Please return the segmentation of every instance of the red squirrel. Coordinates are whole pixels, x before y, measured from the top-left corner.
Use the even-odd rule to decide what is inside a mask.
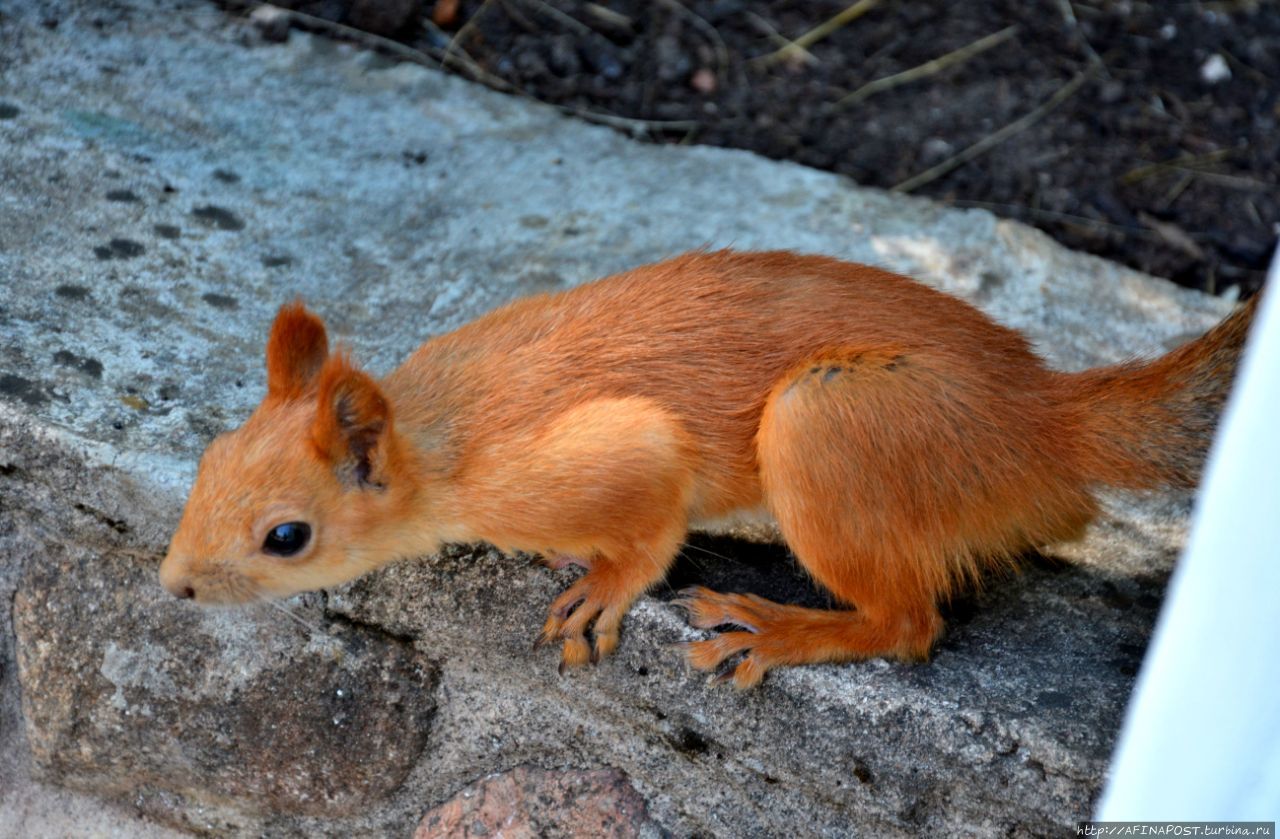
[[[483,542],[583,565],[587,571],[552,603],[540,639],[562,643],[561,667],[593,662],[617,648],[622,619],[636,598],[664,578],[692,526],[737,514],[767,514],[803,567],[846,608],[813,610],[752,596],[691,589],[681,600],[696,628],[738,627],[686,646],[691,665],[710,671],[739,656],[731,676],[738,687],[755,685],[771,667],[877,657],[924,659],[944,628],[937,604],[989,566],[1008,564],[1029,547],[1076,538],[1098,511],[1096,488],[1194,487],[1235,370],[1257,298],[1200,338],[1157,359],[1067,373],[1050,370],[1022,337],[961,300],[885,270],[816,256],[721,251],[691,253],[558,293],[523,298],[423,345],[382,380],[363,372],[342,352],[331,354],[323,322],[297,302],[282,307],[266,346],[267,396],[243,425],[209,444],[159,576],[170,593],[205,604],[245,603],[343,583],[400,557],[429,554],[447,542]]]

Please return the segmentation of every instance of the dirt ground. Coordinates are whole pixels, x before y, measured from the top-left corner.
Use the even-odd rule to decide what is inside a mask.
[[[1259,288],[1280,228],[1280,3],[1272,0],[1142,2],[1138,0],[861,0],[853,18],[811,42],[807,50],[781,49],[851,6],[849,0],[599,0],[463,0],[451,15],[449,0],[408,5],[401,23],[380,26],[399,41],[440,59],[460,73],[555,104],[654,141],[736,147],[848,175],[861,184],[912,191],[958,206],[981,207],[1037,226],[1068,246],[1098,254],[1191,287],[1218,293]],[[291,4],[309,13],[360,26],[360,1],[318,0]],[[868,84],[942,58],[943,67],[933,74],[848,96]]]

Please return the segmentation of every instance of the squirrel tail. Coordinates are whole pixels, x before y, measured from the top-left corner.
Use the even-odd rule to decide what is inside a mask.
[[[1078,466],[1087,480],[1125,489],[1196,486],[1236,372],[1261,292],[1204,335],[1152,361],[1123,363],[1066,375],[1065,388],[1070,419],[1078,432]]]

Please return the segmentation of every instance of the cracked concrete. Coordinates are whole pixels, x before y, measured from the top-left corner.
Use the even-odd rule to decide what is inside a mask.
[[[0,773],[0,826],[23,835],[61,835],[92,823],[102,835],[166,835],[166,828],[245,835],[405,835],[432,809],[489,773],[515,769],[617,771],[644,800],[653,823],[675,834],[1042,835],[1089,813],[1185,524],[1186,498],[1116,499],[1085,541],[1030,560],[1027,571],[950,605],[948,634],[927,666],[881,662],[783,671],[749,694],[713,689],[684,667],[673,644],[694,636],[659,591],[633,608],[619,653],[593,671],[557,678],[552,655],[527,649],[548,602],[572,578],[476,547],[402,563],[334,592],[295,599],[289,607],[316,632],[275,611],[198,613],[160,593],[153,576],[201,451],[214,434],[239,423],[261,396],[264,332],[278,304],[301,293],[374,371],[385,372],[420,342],[518,294],[557,289],[697,246],[784,247],[879,264],[965,297],[1029,335],[1054,364],[1070,369],[1171,347],[1222,317],[1226,304],[1058,247],[1037,232],[990,216],[862,189],[838,177],[733,151],[649,146],[437,73],[301,34],[273,45],[205,3],[126,0],[110,7],[68,0],[6,9],[0,20],[0,50],[10,62],[0,83]],[[813,597],[793,565],[777,550],[699,538],[669,581],[673,589],[696,580]],[[360,689],[363,716],[343,718],[347,689]],[[363,735],[333,737],[346,720]]]

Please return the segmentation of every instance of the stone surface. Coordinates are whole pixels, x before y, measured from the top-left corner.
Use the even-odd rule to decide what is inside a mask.
[[[398,787],[421,756],[435,711],[436,672],[410,645],[367,630],[347,630],[308,641],[308,633],[277,612],[263,617],[183,608],[153,585],[154,568],[131,557],[84,551],[65,557],[52,550],[19,581],[13,617],[30,751],[47,774],[75,787],[131,796],[139,809],[178,822],[186,811],[179,802],[199,802],[204,812],[190,826],[213,830],[226,824],[217,814],[345,816],[369,810]]]
[[[548,601],[573,577],[476,548],[400,564],[342,589],[288,604],[315,632],[274,611],[197,613],[162,597],[153,577],[200,452],[214,433],[239,423],[261,396],[264,332],[278,304],[301,293],[374,371],[385,372],[422,340],[520,293],[553,290],[697,246],[784,247],[880,264],[966,297],[1029,335],[1054,364],[1071,369],[1168,347],[1216,321],[1227,305],[1056,246],[1038,233],[987,215],[860,189],[837,177],[728,150],[647,146],[434,72],[298,33],[275,45],[208,4],[126,0],[110,7],[71,1],[9,6],[0,17],[0,106],[0,481],[0,826],[39,835],[55,801],[70,801],[126,835],[144,813],[189,830],[244,835],[406,835],[427,811],[488,774],[518,767],[625,772],[657,825],[676,834],[1039,835],[1088,814],[1184,527],[1185,498],[1115,503],[1085,541],[1054,554],[949,606],[949,632],[929,665],[867,664],[785,670],[749,694],[711,688],[684,667],[675,643],[695,637],[659,590],[632,610],[619,653],[592,671],[556,677],[553,653],[528,651]],[[778,550],[700,538],[669,580],[672,589],[696,580],[793,599],[819,598]],[[336,691],[348,684],[365,691],[351,717]],[[100,812],[71,788],[114,802]]]
[[[247,823],[266,825],[282,815],[335,819],[367,812],[399,787],[420,758],[431,731],[437,701],[438,669],[405,640],[348,622],[316,635],[300,617],[264,607],[243,611],[191,610],[155,587],[154,546],[148,528],[130,525],[153,510],[136,485],[47,445],[27,450],[13,427],[0,427],[0,547],[6,560],[4,581],[11,594],[12,638],[6,631],[5,672],[20,679],[23,744],[46,781],[126,802],[134,812],[195,830],[222,833]],[[0,825],[29,808],[40,802],[0,802]],[[11,742],[17,718],[7,696],[1,732]],[[76,501],[61,496],[61,487],[94,485]],[[54,533],[75,534],[71,539],[49,538]]]
[[[489,776],[459,792],[455,797],[427,812],[414,834],[414,839],[468,839],[493,836],[520,837],[615,839],[662,835],[647,815],[643,800],[621,772],[605,770],[583,771],[550,771],[518,766],[509,772]]]

